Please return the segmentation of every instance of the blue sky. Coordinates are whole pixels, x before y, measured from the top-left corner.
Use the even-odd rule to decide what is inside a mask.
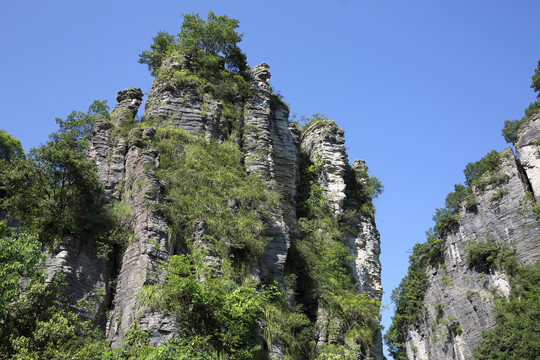
[[[426,230],[433,225],[431,218],[455,183],[464,182],[462,170],[468,162],[475,161],[493,149],[502,150],[506,145],[499,132],[505,120],[520,118],[535,95],[529,87],[532,74],[540,57],[538,22],[540,2],[536,0],[492,1],[483,0],[335,1],[159,1],[30,1],[4,1],[0,15],[1,48],[0,127],[22,141],[25,150],[38,145],[56,128],[55,117],[65,118],[72,110],[86,111],[94,99],[107,100],[112,109],[116,92],[127,87],[140,87],[145,93],[150,90],[152,79],[145,66],[137,63],[139,53],[148,48],[158,30],[178,33],[183,13],[196,12],[205,17],[209,10],[239,19],[244,38],[241,47],[247,55],[249,65],[268,62],[272,75],[271,82],[290,105],[292,114],[303,115],[325,113],[346,131],[346,144],[351,162],[356,158],[365,159],[372,173],[384,183],[385,191],[376,202],[376,222],[381,233],[384,301],[391,309],[383,312],[383,325],[388,326],[392,310],[389,295],[406,273],[409,251],[416,242],[424,241]]]

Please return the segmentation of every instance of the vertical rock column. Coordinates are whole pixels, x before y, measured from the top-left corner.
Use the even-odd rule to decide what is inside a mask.
[[[121,260],[107,335],[113,346],[121,346],[126,332],[135,322],[141,330],[150,330],[151,343],[157,344],[162,340],[174,336],[175,326],[173,322],[161,313],[150,313],[140,309],[137,303],[136,295],[143,286],[159,280],[158,266],[172,255],[172,251],[168,245],[167,226],[163,217],[154,207],[161,199],[162,185],[153,173],[159,165],[158,153],[150,147],[155,132],[153,128],[131,130],[129,138],[134,139],[128,143],[121,139],[114,143],[108,152],[110,157],[104,162],[104,155],[108,153],[96,145],[94,151],[99,172],[107,194],[113,199],[119,199],[131,210],[133,217],[132,225],[133,237],[125,247]],[[116,126],[121,126],[133,121],[142,97],[141,89],[130,89],[120,92],[117,98],[119,103],[111,114],[112,120]],[[95,142],[107,142],[107,126],[102,126],[104,130],[103,136],[95,136]],[[121,156],[122,149],[125,149],[125,156]],[[109,136],[109,143],[113,139]],[[120,189],[119,184],[124,186]]]
[[[540,144],[537,143],[540,138],[540,113],[537,113],[530,118],[520,129],[518,133],[518,143],[515,145],[518,157],[530,183],[537,202],[540,202]]]
[[[246,102],[244,109],[243,144],[246,170],[250,173],[257,173],[265,180],[270,187],[276,186],[282,193],[283,201],[279,208],[275,210],[274,215],[267,222],[268,226],[267,235],[271,239],[267,245],[258,271],[263,278],[270,276],[280,280],[283,272],[288,249],[290,245],[290,229],[296,222],[295,201],[298,172],[298,134],[289,125],[287,108],[272,91],[269,82],[270,74],[268,65],[263,63],[252,69],[252,86],[253,94]]]
[[[230,124],[221,118],[221,104],[208,94],[204,95],[192,84],[182,79],[189,73],[182,67],[181,63],[173,59],[168,59],[163,63],[160,75],[154,79],[152,87],[145,105],[145,118],[158,121],[186,131],[191,134],[203,136],[207,138],[215,138],[222,139],[228,135]]]
[[[333,121],[327,120],[315,120],[304,129],[301,141],[301,149],[309,158],[314,164],[322,160],[322,171],[319,178],[319,183],[323,188],[323,194],[335,217],[343,212],[343,203],[346,196],[345,191],[346,185],[345,180],[346,168],[348,165],[348,159],[344,143],[344,133]]]
[[[348,163],[348,158],[344,143],[344,132],[332,121],[320,119],[307,126],[302,135],[301,142],[301,150],[313,163],[322,163],[322,169],[319,178],[319,185],[323,187],[323,195],[335,218],[344,212],[344,203],[347,197],[347,171],[351,169]],[[353,258],[350,265],[357,283],[357,292],[366,294],[370,299],[381,300],[381,267],[379,259],[380,249],[380,236],[372,216],[364,215],[357,211],[352,211],[353,217],[348,219],[349,225],[354,231],[346,235],[345,241],[349,248]],[[317,327],[319,332],[318,347],[335,340],[328,338],[326,329],[328,325],[326,310],[319,307],[317,314]],[[373,352],[370,356],[374,359],[383,360],[382,345],[382,337],[379,330]],[[362,161],[356,160],[353,164],[353,169],[359,166],[366,167]]]
[[[67,284],[64,289],[65,293],[70,295],[73,302],[84,299],[96,304],[91,314],[81,310],[80,315],[94,318],[97,325],[105,329],[105,315],[111,295],[110,281],[114,278],[114,270],[110,260],[107,255],[101,255],[103,244],[98,243],[95,239],[77,239],[69,237],[64,239],[52,252],[46,262],[46,266],[49,282],[58,273],[64,274]],[[124,165],[126,150],[125,142],[114,136],[114,126],[106,120],[98,119],[93,126],[91,143],[87,156],[96,163],[98,179],[104,191],[105,201],[120,200],[120,188],[124,174]],[[118,103],[112,113],[112,118],[120,122],[129,114],[132,120],[142,100],[142,93],[140,89],[128,89],[118,93],[117,99]]]

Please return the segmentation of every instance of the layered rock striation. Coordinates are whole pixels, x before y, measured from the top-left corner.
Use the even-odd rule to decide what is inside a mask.
[[[345,201],[353,196],[348,189],[355,186],[350,182],[362,182],[362,179],[350,174],[360,166],[367,172],[367,168],[362,160],[356,160],[350,166],[345,146],[344,131],[338,128],[335,122],[324,119],[315,119],[306,125],[301,137],[301,153],[308,158],[311,163],[319,164],[321,169],[318,178],[318,184],[322,187],[324,199],[336,218],[341,217],[348,209],[350,213],[342,220],[351,229],[345,234],[344,243],[348,246],[352,259],[350,265],[356,284],[357,291],[373,299],[380,301],[382,296],[380,255],[380,235],[376,228],[373,214],[365,214],[358,210],[357,203],[352,206],[347,207]],[[319,307],[317,311],[318,333],[318,346],[331,342],[339,342],[343,340],[329,338],[327,328],[335,325],[327,323],[328,315],[326,309]],[[382,346],[382,338],[379,330],[373,353],[369,355],[374,359],[383,359]]]
[[[538,115],[521,130],[519,143],[516,147],[519,158],[515,157],[510,147],[500,153],[500,162],[496,174],[491,174],[483,186],[472,186],[475,205],[462,203],[459,213],[458,222],[444,233],[443,259],[440,264],[427,266],[427,287],[423,301],[424,307],[418,321],[404,329],[406,355],[408,359],[471,359],[475,348],[482,338],[482,332],[493,328],[495,324],[493,312],[493,297],[508,296],[511,288],[508,275],[499,267],[485,265],[468,261],[469,247],[480,242],[497,243],[508,249],[515,249],[515,256],[520,265],[530,265],[540,260],[540,226],[533,210],[536,202],[531,193],[539,176],[535,158],[537,150],[534,142],[539,136],[537,127]]]
[[[88,156],[95,162],[106,206],[119,209],[125,213],[121,223],[127,234],[121,242],[109,238],[113,250],[108,256],[100,257],[98,243],[83,243],[75,239],[68,239],[51,256],[47,264],[50,273],[66,272],[68,281],[66,291],[75,294],[77,298],[87,298],[95,294],[101,294],[95,311],[113,347],[121,347],[129,330],[134,327],[148,332],[150,343],[156,345],[179,334],[179,326],[173,319],[158,311],[141,307],[137,295],[144,286],[162,282],[165,278],[160,266],[175,254],[191,251],[187,247],[170,244],[168,224],[158,205],[163,201],[164,185],[155,174],[160,167],[160,155],[153,145],[157,127],[170,127],[183,130],[193,135],[220,141],[233,137],[244,154],[243,163],[247,173],[256,174],[266,186],[279,191],[282,199],[265,219],[267,244],[262,256],[252,270],[252,279],[259,282],[275,281],[286,288],[283,278],[285,265],[290,252],[291,239],[297,226],[297,204],[301,156],[324,163],[319,182],[324,189],[324,197],[336,220],[350,210],[346,205],[351,179],[349,175],[362,161],[349,166],[342,131],[331,121],[311,125],[302,132],[289,121],[289,107],[273,92],[269,82],[269,65],[261,64],[251,69],[249,95],[228,104],[186,80],[186,72],[181,61],[166,60],[153,84],[145,106],[145,127],[138,128],[136,117],[143,95],[140,89],[127,89],[118,93],[117,104],[110,118],[95,121]],[[353,230],[343,240],[352,255],[351,263],[357,291],[366,294],[371,299],[380,300],[381,295],[379,254],[380,242],[373,215],[351,210],[348,219]],[[206,250],[205,264],[219,268],[222,260],[207,242],[207,224],[200,220],[193,228],[192,248]],[[324,309],[321,310],[319,345],[333,343],[333,339],[324,335]],[[278,341],[267,350],[277,359],[284,358],[282,346]],[[379,337],[370,357],[383,359]],[[236,116],[231,118],[231,107]],[[221,276],[218,270],[212,276]],[[224,115],[226,105],[229,116]],[[290,297],[292,307],[295,301]]]

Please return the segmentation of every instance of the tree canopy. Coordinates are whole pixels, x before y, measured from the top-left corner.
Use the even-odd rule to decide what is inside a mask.
[[[535,92],[539,92],[540,90],[540,61],[539,59],[537,69],[536,67],[535,72],[532,77],[532,81],[531,88],[533,88]]]
[[[12,159],[19,158],[24,156],[24,152],[22,147],[20,141],[16,139],[12,136],[8,134],[5,130],[0,129],[0,159],[5,159],[3,160],[9,161]]]
[[[243,72],[246,67],[246,57],[237,45],[242,39],[243,34],[237,31],[239,20],[224,15],[219,17],[210,11],[205,21],[197,14],[183,14],[184,19],[177,37],[161,31],[153,38],[154,41],[149,50],[143,51],[140,55],[139,63],[146,64],[154,76],[157,72],[168,52],[177,52],[185,56],[188,65],[215,69],[215,65],[225,66],[229,72]]]
[[[47,143],[31,150],[26,158],[18,158],[0,169],[0,190],[5,195],[0,202],[0,206],[7,210],[8,217],[12,220],[16,220],[25,231],[38,234],[41,242],[50,243],[66,235],[81,235],[93,229],[99,220],[100,206],[96,197],[99,187],[94,163],[86,156],[85,151],[88,147],[92,126],[96,118],[109,116],[105,102],[96,101],[90,107],[87,113],[73,112],[65,119],[56,119],[60,130],[51,134]]]

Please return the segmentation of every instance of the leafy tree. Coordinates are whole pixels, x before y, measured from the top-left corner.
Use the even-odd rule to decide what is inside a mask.
[[[532,116],[537,113],[540,109],[540,104],[537,100],[536,102],[531,103],[525,111],[525,116],[518,120],[505,120],[504,126],[502,130],[502,134],[506,142],[510,143],[514,145],[518,142],[518,131],[523,124]],[[532,83],[530,87],[536,92],[540,91],[540,61],[538,61],[538,65],[532,77]]]
[[[535,92],[539,92],[540,90],[540,61],[539,59],[537,69],[536,67],[535,72],[532,77],[532,83],[530,87],[534,89]]]
[[[20,141],[16,139],[10,135],[4,130],[0,129],[0,160],[10,161],[10,160],[19,158],[24,157],[24,152],[22,147]]]
[[[30,278],[39,273],[38,266],[43,258],[40,244],[37,240],[36,236],[25,234],[20,234],[17,238],[7,236],[7,229],[6,221],[0,221],[0,319],[4,319],[11,307],[11,303],[19,297],[20,293],[20,286],[19,282],[22,276]]]
[[[8,236],[8,229],[5,221],[0,221],[0,325],[0,360],[12,355],[19,359],[61,359],[76,358],[99,359],[98,354],[107,350],[108,345],[97,330],[93,330],[89,321],[83,321],[57,299],[59,279],[46,285],[42,266],[45,256],[41,250],[41,245],[36,236],[20,232],[17,236]]]
[[[483,158],[476,162],[469,163],[464,170],[465,180],[466,185],[470,186],[474,181],[478,179],[484,174],[491,171],[495,171],[499,167],[500,161],[500,153],[495,150],[493,150],[487,154]]]
[[[540,264],[519,268],[515,276],[511,279],[512,289],[509,298],[495,298],[495,319],[496,325],[494,329],[484,332],[482,339],[474,352],[475,359],[481,360],[524,359],[536,359],[540,353],[540,285]]]
[[[217,16],[210,10],[206,22],[197,14],[184,14],[184,20],[182,24],[180,33],[178,34],[179,42],[179,50],[184,54],[193,59],[199,59],[206,63],[216,59],[223,59],[225,65],[229,71],[243,71],[245,68],[245,57],[237,45],[242,39],[243,34],[241,34],[236,31],[239,21],[225,16]]]
[[[28,231],[38,233],[41,241],[50,243],[68,235],[83,236],[95,230],[100,221],[101,208],[96,195],[100,192],[94,163],[86,157],[85,151],[89,144],[92,125],[96,118],[108,115],[105,103],[98,101],[91,105],[87,113],[74,112],[68,116],[66,120],[57,119],[60,130],[50,135],[47,143],[31,150],[27,158],[14,161],[0,170],[0,185],[6,196],[2,199],[2,207],[6,209],[9,217],[17,221]]]
[[[143,64],[147,64],[148,68],[153,76],[157,75],[157,71],[161,65],[170,47],[175,44],[175,37],[163,31],[159,31],[157,35],[153,39],[153,43],[150,48],[152,50],[146,50],[139,54],[139,63]]]
[[[139,63],[146,64],[154,77],[168,52],[176,52],[181,54],[187,62],[188,67],[207,78],[219,75],[220,70],[224,67],[230,72],[237,73],[244,73],[247,67],[245,54],[239,49],[238,44],[242,39],[243,34],[237,32],[239,20],[224,16],[217,16],[210,10],[206,20],[202,19],[198,14],[183,14],[184,19],[177,37],[160,30],[149,50],[143,51],[140,55]]]
[[[269,299],[271,291],[267,289],[258,292],[253,283],[246,283],[239,285],[228,275],[213,276],[214,269],[210,266],[204,264],[205,252],[195,251],[189,255],[174,256],[163,266],[168,278],[163,286],[159,285],[146,287],[140,294],[141,301],[149,306],[157,306],[174,317],[181,325],[182,338],[198,341],[204,340],[206,346],[202,346],[191,355],[199,356],[208,353],[225,354],[225,358],[232,359],[253,359],[260,347],[257,343],[257,336],[259,325],[263,318],[264,312],[264,306]]]

